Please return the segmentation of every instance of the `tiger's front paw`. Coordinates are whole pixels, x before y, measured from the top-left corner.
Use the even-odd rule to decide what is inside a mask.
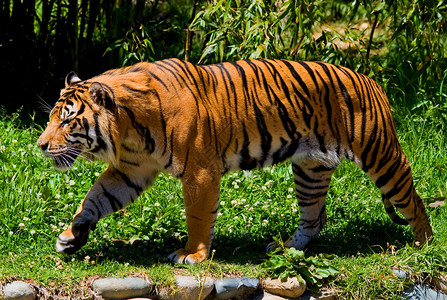
[[[78,250],[87,243],[90,231],[95,226],[88,222],[82,223],[78,222],[74,222],[73,226],[67,230],[61,233],[58,238],[56,244],[56,251],[62,253],[68,254],[72,254]]]
[[[171,261],[175,263],[186,264],[193,265],[191,264],[199,263],[205,260],[208,256],[208,251],[204,250],[200,250],[194,253],[190,253],[190,252],[184,249],[180,249],[170,254],[168,257]]]
[[[65,231],[60,234],[56,242],[56,251],[60,253],[71,254],[72,254],[78,250],[84,245],[85,245],[88,239],[88,234],[87,237],[78,238],[78,240],[73,234],[71,228],[70,229]]]

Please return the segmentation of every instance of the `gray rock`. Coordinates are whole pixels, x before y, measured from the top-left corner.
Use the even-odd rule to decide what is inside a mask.
[[[301,296],[306,290],[307,285],[305,281],[296,277],[289,277],[284,283],[278,278],[274,279],[268,278],[264,279],[262,283],[263,288],[270,293],[285,297],[293,298],[297,298]]]
[[[15,281],[6,285],[3,289],[3,295],[4,299],[11,300],[32,300],[36,299],[36,291],[28,284],[22,281]]]
[[[259,280],[254,278],[245,277],[241,278],[233,278],[219,279],[214,283],[215,289],[215,298],[220,299],[231,299],[229,298],[243,299],[248,295],[253,293],[257,289],[259,285]]]
[[[174,295],[173,293],[163,295],[159,295],[161,299],[180,300],[195,300],[199,299],[201,289],[201,285],[204,281],[198,282],[195,277],[187,276],[175,275],[176,281],[175,280],[176,288]],[[207,278],[205,282],[200,300],[206,298],[210,294],[214,287],[214,282],[211,278]]]
[[[95,292],[96,292],[104,298],[112,299],[133,298],[143,296],[149,294],[152,288],[153,284],[144,279],[137,277],[131,277],[127,278],[112,278],[98,279],[93,282],[93,288]]]
[[[441,292],[432,289],[427,285],[414,285],[414,286],[404,292],[403,299],[410,300],[447,300],[447,295]]]
[[[405,271],[400,269],[392,268],[391,271],[400,279],[405,279],[407,275]]]
[[[435,287],[444,293],[447,294],[447,276],[444,276],[440,275],[440,276],[433,278],[432,283]]]
[[[269,292],[265,291],[262,294],[258,295],[253,299],[256,300],[286,300],[288,299],[277,295],[270,294]]]

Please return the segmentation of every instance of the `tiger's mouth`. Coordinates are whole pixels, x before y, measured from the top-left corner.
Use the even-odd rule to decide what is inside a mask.
[[[56,169],[64,171],[65,170],[69,169],[73,165],[80,153],[80,151],[65,151],[63,152],[55,153],[51,156],[53,160],[53,165]]]

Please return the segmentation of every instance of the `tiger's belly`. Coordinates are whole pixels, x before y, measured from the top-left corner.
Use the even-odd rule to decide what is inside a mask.
[[[239,170],[249,170],[268,166],[279,163],[288,159],[295,163],[297,163],[308,160],[319,162],[326,167],[330,168],[335,167],[339,164],[341,160],[349,156],[350,151],[343,149],[337,143],[325,144],[323,150],[315,137],[310,137],[302,138],[298,140],[286,139],[280,137],[273,140],[267,152],[261,143],[250,143],[238,149],[229,150],[223,158],[223,173]]]

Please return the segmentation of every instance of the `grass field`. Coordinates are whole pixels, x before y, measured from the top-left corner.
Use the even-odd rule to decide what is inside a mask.
[[[189,274],[204,275],[207,264],[184,266],[172,265],[166,258],[170,252],[183,246],[186,241],[186,230],[180,182],[165,174],[160,175],[151,189],[132,205],[100,221],[88,244],[71,257],[56,253],[54,246],[58,234],[71,223],[72,217],[85,194],[105,167],[99,162],[78,161],[72,169],[63,173],[53,170],[50,161],[41,155],[35,141],[43,129],[32,121],[22,125],[17,113],[0,119],[0,284],[14,279],[31,280],[56,293],[68,295],[78,292],[91,276],[120,276],[145,273],[157,283],[170,285],[175,271]],[[411,163],[417,190],[427,204],[428,212],[435,234],[432,245],[416,248],[410,247],[412,236],[410,228],[393,224],[385,213],[380,198],[380,193],[365,174],[351,163],[345,162],[335,171],[327,201],[328,223],[319,236],[306,251],[306,255],[325,253],[335,256],[329,263],[339,270],[339,274],[324,282],[324,286],[337,290],[341,298],[366,299],[401,299],[402,290],[416,282],[430,281],[432,277],[446,272],[447,260],[447,206],[443,204],[447,188],[447,148],[444,128],[438,123],[428,121],[433,112],[429,111],[422,115],[415,116],[405,113],[395,114],[401,144]],[[219,215],[213,247],[216,251],[210,274],[215,277],[224,277],[228,275],[266,276],[261,264],[266,260],[265,247],[275,237],[287,238],[296,229],[299,218],[297,202],[294,196],[293,176],[288,163],[260,170],[228,174],[222,181]],[[404,269],[407,273],[406,279],[400,279],[391,272],[393,268]]]

